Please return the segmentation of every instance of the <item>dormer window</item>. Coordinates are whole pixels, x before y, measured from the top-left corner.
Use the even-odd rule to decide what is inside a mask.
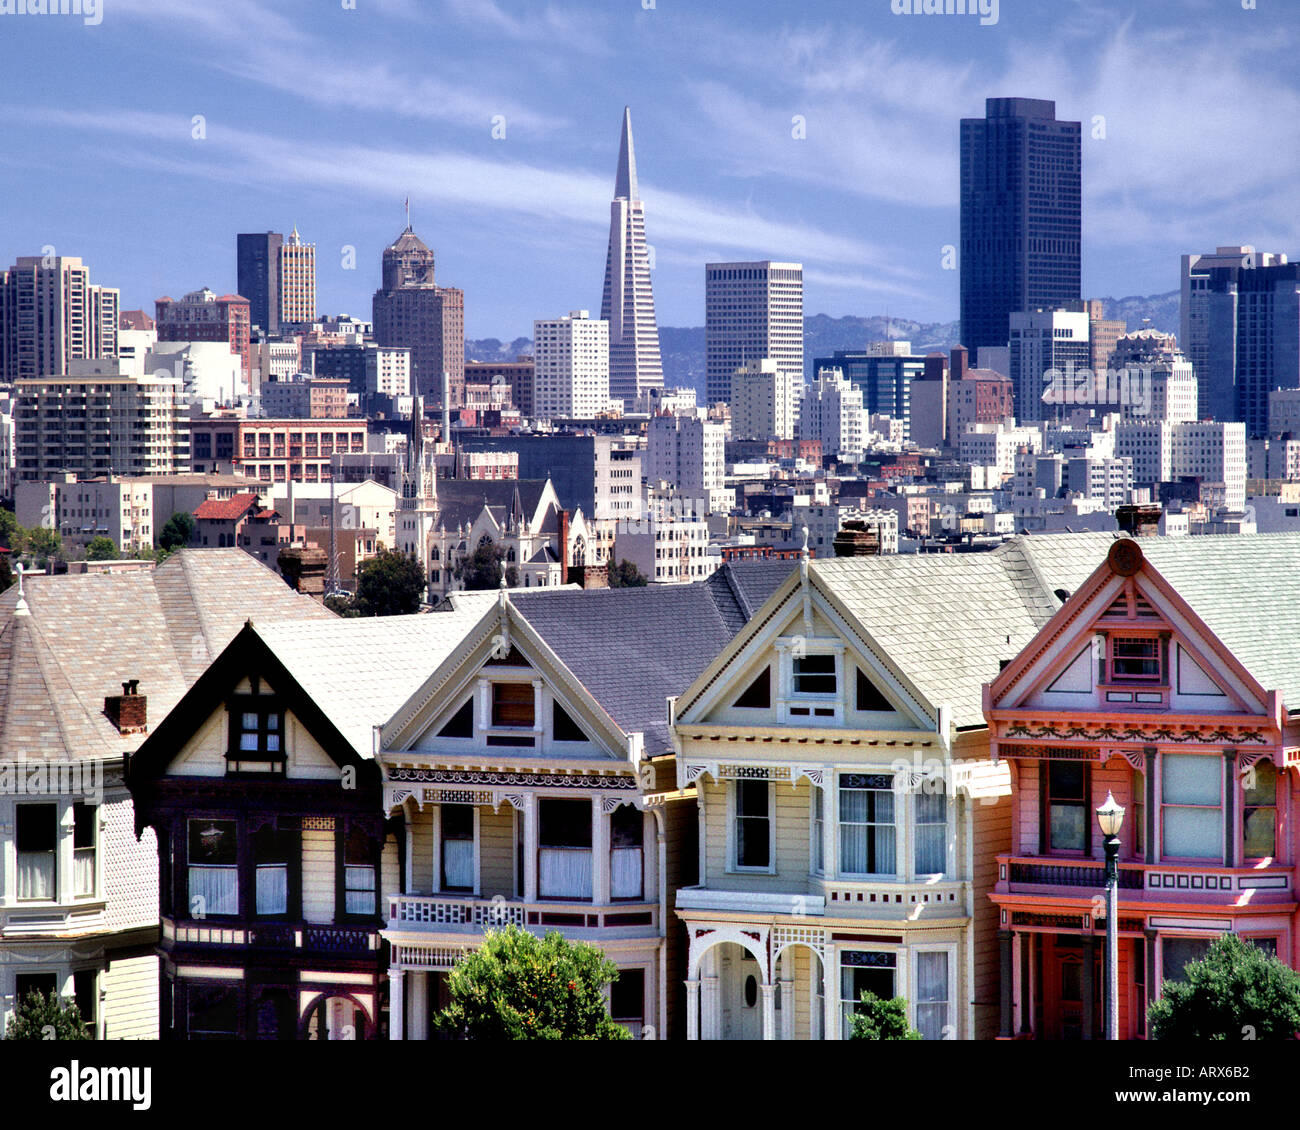
[[[534,689],[530,683],[498,682],[492,684],[492,727],[523,729],[532,729],[535,721],[534,700]]]
[[[277,700],[270,696],[252,695],[239,697],[231,702],[229,709],[231,723],[230,746],[227,755],[227,771],[231,773],[268,773],[283,775],[285,770],[284,735],[284,717]]]
[[[1128,637],[1124,636],[1110,636],[1110,681],[1114,683],[1141,683],[1158,684],[1162,682],[1164,673],[1162,640],[1155,636]]]
[[[795,657],[793,661],[793,688],[796,695],[815,695],[834,696],[837,692],[836,656],[832,654],[815,654]]]

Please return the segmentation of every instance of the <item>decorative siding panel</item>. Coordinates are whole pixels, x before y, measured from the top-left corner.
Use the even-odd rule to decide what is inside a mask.
[[[105,991],[104,1012],[105,1035],[107,1039],[139,1039],[156,1040],[159,1036],[159,976],[158,959],[153,954],[112,960],[100,981]]]
[[[109,931],[154,926],[159,922],[158,890],[158,852],[156,836],[152,828],[146,829],[138,842],[134,832],[134,812],[131,800],[125,797],[110,799],[106,797],[101,816],[106,824],[101,833],[103,879],[106,899],[105,924]]]
[[[411,836],[411,868],[412,884],[411,893],[432,894],[434,849],[432,806],[426,805],[423,810],[415,809],[412,804],[407,810]]]

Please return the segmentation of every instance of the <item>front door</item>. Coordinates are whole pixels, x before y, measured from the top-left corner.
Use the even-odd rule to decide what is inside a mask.
[[[1042,1037],[1051,1040],[1079,1040],[1084,1038],[1085,1015],[1084,996],[1088,983],[1084,965],[1084,948],[1080,945],[1045,936],[1043,940],[1042,983],[1043,994]],[[1092,991],[1092,1038],[1097,1038],[1101,1012],[1101,969],[1094,949],[1091,983]]]
[[[722,1038],[730,1040],[762,1040],[761,970],[756,960],[742,947],[734,943],[724,943],[719,946],[719,983],[722,1011]]]

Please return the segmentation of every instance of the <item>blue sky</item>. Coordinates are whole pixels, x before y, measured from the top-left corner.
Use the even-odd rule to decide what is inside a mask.
[[[408,193],[415,229],[436,252],[438,281],[464,288],[469,337],[529,335],[533,318],[599,306],[621,107],[630,104],[661,325],[702,325],[705,261],[773,257],[805,263],[807,313],[957,317],[957,272],[941,269],[943,245],[958,243],[957,121],[982,114],[986,96],[1052,97],[1061,117],[1084,121],[1084,292],[1090,296],[1156,293],[1176,288],[1180,253],[1238,241],[1297,254],[1300,2],[1283,0],[1085,0],[1000,0],[996,25],[969,16],[895,15],[885,0],[645,0],[354,0],[104,0],[97,26],[74,16],[0,15],[0,68],[7,95],[0,107],[0,259],[51,247],[88,261],[94,282],[120,286],[128,309],[202,286],[235,289],[235,232],[297,227],[317,248],[319,309],[368,316],[382,248],[400,232]],[[505,138],[492,138],[494,116],[504,115]],[[792,137],[795,114],[805,120],[806,138]],[[194,138],[193,116],[203,115],[206,137]],[[1093,138],[1095,116],[1104,116],[1105,137]]]

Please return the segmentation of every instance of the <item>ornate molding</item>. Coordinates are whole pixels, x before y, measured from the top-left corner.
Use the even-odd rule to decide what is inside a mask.
[[[638,790],[637,778],[624,775],[611,775],[513,772],[502,771],[454,770],[398,767],[388,770],[389,780],[423,784],[440,784],[462,786],[513,786],[607,790]]]
[[[1090,727],[1084,725],[1046,724],[1035,727],[1031,724],[1015,724],[1008,726],[1001,739],[1021,739],[1036,741],[1135,742],[1147,745],[1164,743],[1218,745],[1268,745],[1266,731],[1243,726],[1230,728],[1187,725],[1161,726],[1104,726]]]

